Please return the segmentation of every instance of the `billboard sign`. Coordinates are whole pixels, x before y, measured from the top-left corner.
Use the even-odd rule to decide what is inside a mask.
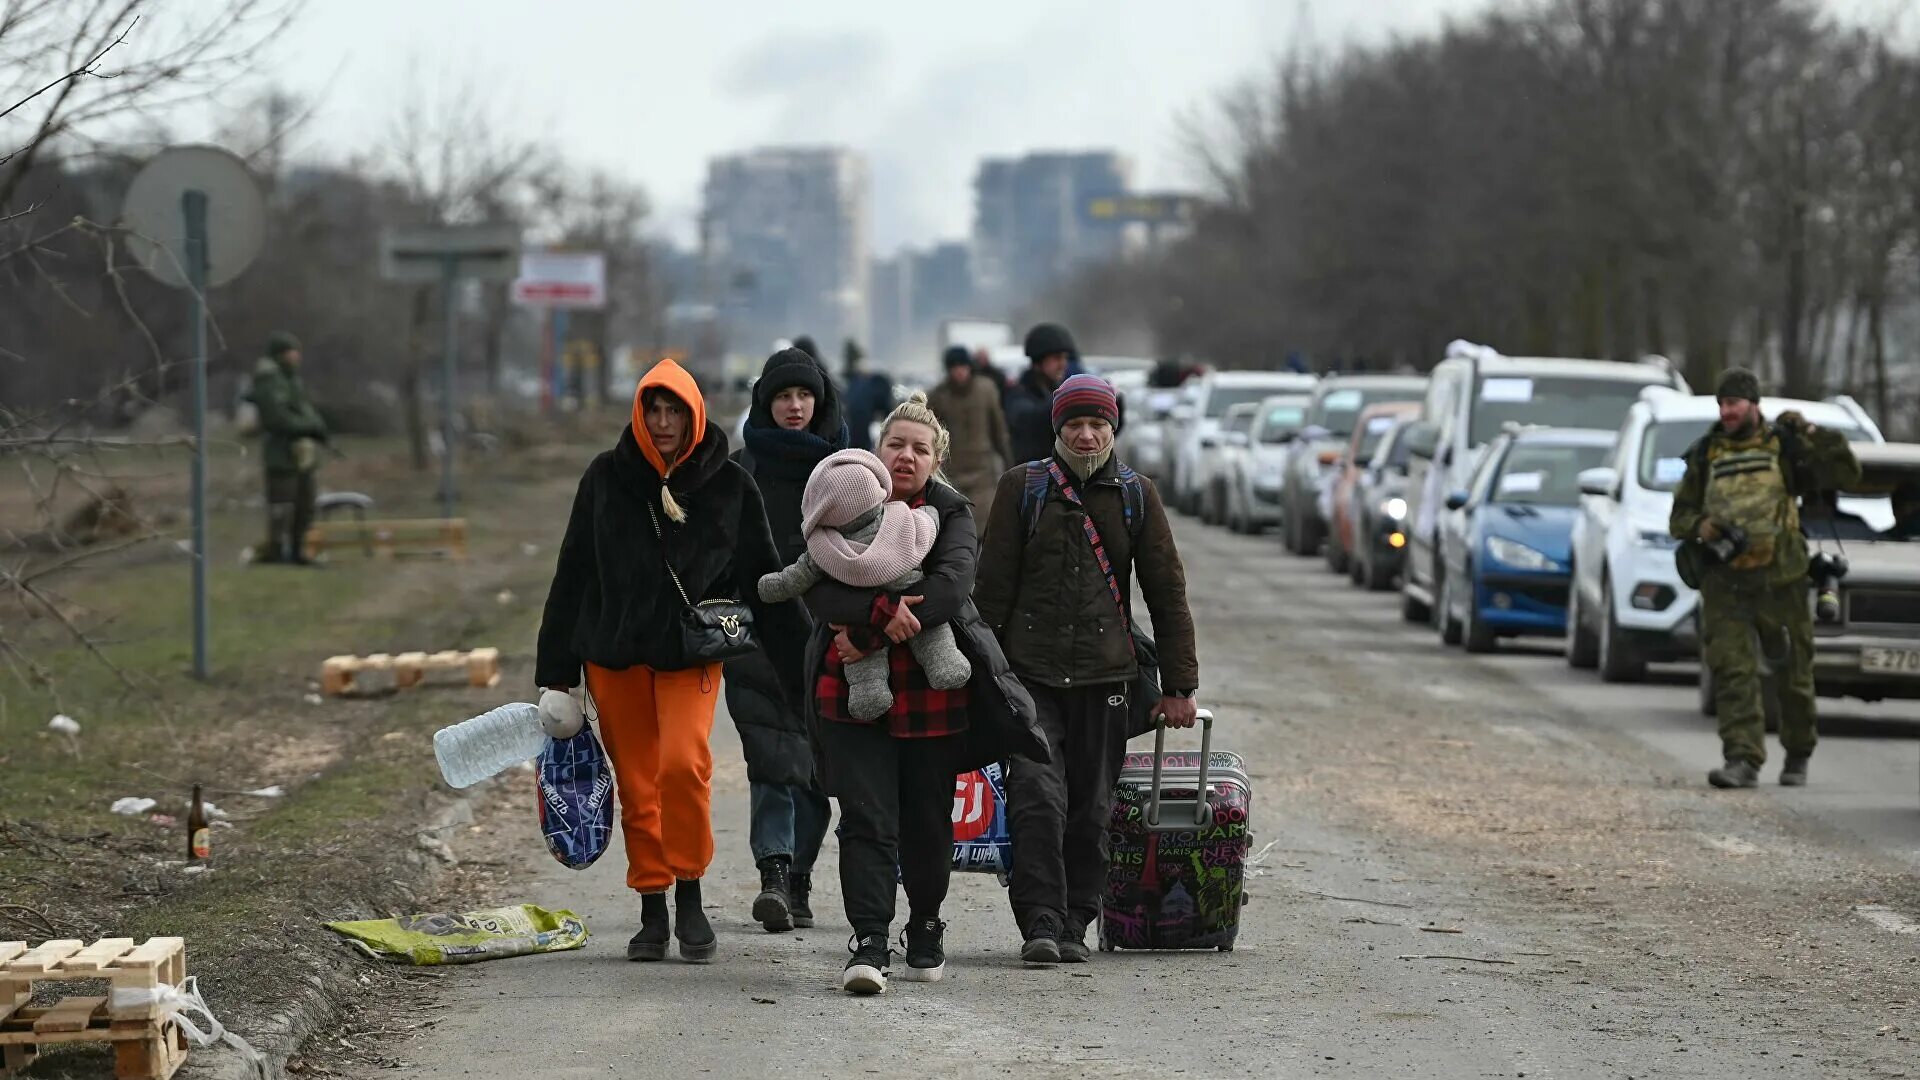
[[[606,305],[605,255],[600,252],[526,252],[521,255],[519,277],[513,282],[512,297],[515,303],[525,306],[572,309],[600,309]]]
[[[1120,194],[1097,196],[1088,199],[1082,207],[1086,218],[1094,223],[1123,224],[1183,224],[1192,222],[1199,201],[1194,196],[1175,194]]]

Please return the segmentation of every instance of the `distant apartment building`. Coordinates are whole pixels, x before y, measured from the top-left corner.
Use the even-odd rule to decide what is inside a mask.
[[[889,366],[930,368],[937,363],[936,349],[941,321],[975,315],[970,251],[966,243],[948,242],[923,250],[906,249],[892,257],[873,261],[873,328],[876,357]]]
[[[976,173],[972,273],[975,296],[989,310],[1004,313],[1032,300],[1083,264],[1115,258],[1121,253],[1123,232],[1092,217],[1089,209],[1096,198],[1124,195],[1128,188],[1127,166],[1115,152],[1098,151],[1075,153],[1036,153],[1013,159],[986,159]]]
[[[866,344],[870,338],[870,179],[865,157],[841,148],[765,148],[711,160],[704,192],[702,250],[708,296],[726,321],[731,352],[763,355],[775,340],[809,333],[819,343],[828,363],[837,369],[842,341],[851,338]]]

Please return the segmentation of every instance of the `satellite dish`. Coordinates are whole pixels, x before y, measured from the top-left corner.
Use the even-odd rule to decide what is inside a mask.
[[[235,278],[253,261],[263,244],[266,230],[266,206],[258,185],[242,160],[228,151],[214,146],[192,145],[167,149],[150,160],[138,173],[127,191],[121,215],[121,225],[130,230],[128,248],[153,277],[173,287],[190,287],[187,275],[186,219],[182,198],[190,191],[199,191],[206,197],[207,285],[218,286]]]

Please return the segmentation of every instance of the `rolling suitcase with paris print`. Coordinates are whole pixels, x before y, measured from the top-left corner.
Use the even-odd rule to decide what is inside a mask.
[[[1213,714],[1201,709],[1202,738],[1199,752],[1165,750],[1165,723],[1157,729],[1152,754],[1127,754],[1116,782],[1109,827],[1109,867],[1100,920],[1100,949],[1233,949],[1243,903],[1252,791],[1242,759],[1235,753],[1212,750]]]

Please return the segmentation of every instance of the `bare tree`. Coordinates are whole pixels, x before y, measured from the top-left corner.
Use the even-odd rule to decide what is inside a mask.
[[[0,101],[14,102],[0,112],[0,216],[9,211],[22,180],[48,147],[63,139],[82,146],[95,145],[104,130],[127,118],[155,116],[204,97],[249,72],[261,46],[284,30],[298,14],[301,0],[226,0],[187,7],[178,5],[162,14],[153,0],[5,0],[0,3]]]
[[[1626,357],[1654,350],[1679,357],[1699,385],[1734,361],[1762,367],[1799,395],[1860,386],[1884,366],[1888,307],[1913,296],[1899,272],[1919,248],[1920,56],[1885,31],[1841,25],[1813,0],[1533,0],[1506,6],[1436,35],[1328,57],[1288,57],[1271,77],[1224,93],[1214,113],[1189,125],[1192,162],[1213,196],[1190,238],[1163,260],[1167,291],[1180,301],[1154,317],[1161,340],[1226,364],[1269,363],[1296,347],[1326,359],[1432,361],[1444,340],[1467,335],[1511,351]]]
[[[445,84],[436,92],[415,87],[402,96],[403,106],[395,116],[387,140],[399,179],[416,216],[413,223],[445,225],[495,221],[526,223],[533,202],[531,185],[549,154],[537,141],[514,138],[489,114],[486,97],[471,86]],[[407,363],[401,393],[414,466],[424,471],[430,464],[423,386],[427,360],[435,349],[431,335],[434,287],[424,286],[414,290],[407,329]],[[488,295],[490,318],[504,319],[505,296],[496,288]],[[497,350],[503,323],[490,322],[485,334],[489,349]]]

